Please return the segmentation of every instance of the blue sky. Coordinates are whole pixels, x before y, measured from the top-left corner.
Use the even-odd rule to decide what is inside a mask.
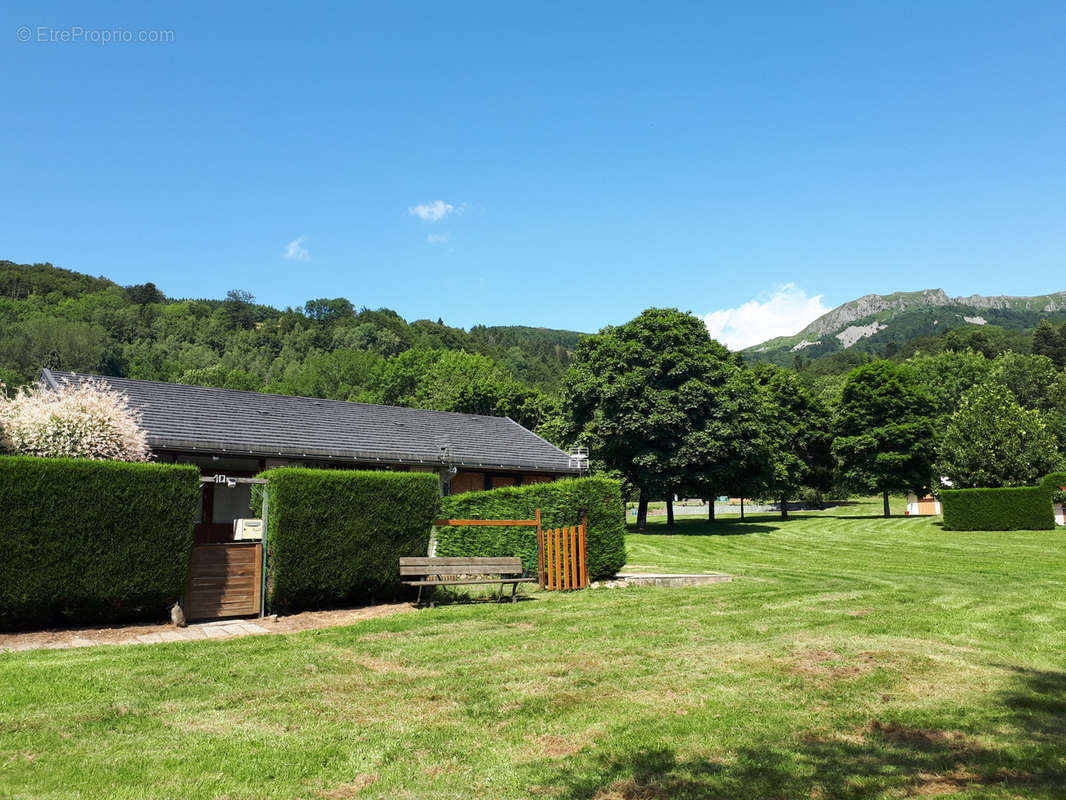
[[[677,306],[699,314],[776,301],[750,325],[800,327],[814,313],[866,293],[942,287],[952,294],[1033,294],[1066,289],[1066,47],[1066,3],[873,3],[834,3],[637,4],[275,3],[239,4],[67,4],[8,2],[0,12],[0,102],[7,113],[0,134],[0,259],[46,261],[128,283],[152,280],[171,296],[218,297],[237,287],[280,307],[327,295],[458,325],[515,323],[590,330],[629,319],[648,305]],[[166,31],[164,42],[86,41],[139,35]]]

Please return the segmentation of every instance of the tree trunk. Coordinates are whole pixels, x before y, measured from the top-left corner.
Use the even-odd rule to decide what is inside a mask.
[[[666,499],[667,524],[668,528],[674,526],[673,494],[667,494]]]
[[[781,497],[781,520],[788,520],[788,507],[787,509],[788,497]]]
[[[711,497],[708,501],[708,521],[712,522],[715,521],[715,498]]]
[[[745,510],[744,499],[742,496],[740,499],[740,520],[744,521],[745,517]]]
[[[648,505],[647,492],[641,487],[638,502],[637,524],[637,528],[642,531],[646,529]]]
[[[888,491],[883,491],[883,505],[884,517],[887,518],[891,516],[889,502],[889,495]]]

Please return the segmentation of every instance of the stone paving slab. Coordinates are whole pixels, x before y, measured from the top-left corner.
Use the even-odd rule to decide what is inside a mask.
[[[665,573],[618,573],[613,580],[592,583],[589,588],[622,588],[630,586],[686,587],[725,582],[731,582],[733,576],[725,573],[671,574]]]

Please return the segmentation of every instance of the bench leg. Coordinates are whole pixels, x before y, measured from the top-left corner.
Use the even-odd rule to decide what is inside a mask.
[[[419,586],[418,591],[416,602],[416,606],[421,608],[422,600],[422,591],[424,587]]]
[[[435,608],[436,603],[435,600],[435,586],[428,586],[427,589],[427,595],[430,609]]]
[[[516,593],[518,584],[517,583],[512,583],[512,596],[511,601],[512,603],[516,602]]]
[[[500,587],[497,603],[502,602],[503,594],[505,583],[501,582]]]

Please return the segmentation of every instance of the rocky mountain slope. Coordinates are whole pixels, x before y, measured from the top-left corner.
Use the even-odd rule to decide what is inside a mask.
[[[898,345],[921,336],[935,336],[949,329],[969,325],[997,325],[1008,329],[1023,330],[1035,327],[1041,319],[1048,318],[1056,321],[1066,319],[1066,292],[1030,297],[972,295],[965,297],[950,297],[941,288],[913,292],[900,292],[887,295],[867,295],[839,306],[820,317],[795,335],[773,339],[745,350],[744,355],[750,362],[767,361],[782,364],[791,363],[797,353],[810,360],[849,348],[881,354],[890,343]]]

